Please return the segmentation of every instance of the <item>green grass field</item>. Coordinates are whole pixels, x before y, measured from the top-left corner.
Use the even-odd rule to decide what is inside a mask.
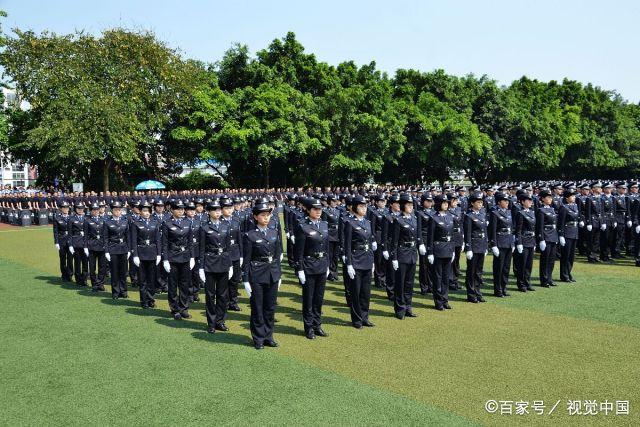
[[[437,312],[430,295],[413,297],[418,319],[395,320],[392,305],[379,290],[373,291],[371,313],[376,328],[352,329],[340,282],[328,283],[323,322],[330,337],[308,341],[302,332],[300,287],[288,269],[278,298],[276,332],[279,349],[253,350],[248,329],[248,301],[243,293],[241,313],[230,313],[229,333],[206,334],[203,303],[192,305],[193,320],[176,322],[169,316],[165,293],[160,297],[158,309],[142,311],[137,302],[137,289],[130,290],[131,299],[113,301],[108,292],[95,294],[61,282],[50,228],[9,229],[0,230],[0,290],[4,306],[2,311],[0,357],[0,425],[175,424],[413,425],[434,424],[460,425],[567,424],[640,425],[640,272],[629,260],[613,265],[593,265],[578,261],[574,269],[578,284],[560,283],[558,287],[525,294],[513,291],[510,298],[497,299],[486,288],[487,304],[468,304],[462,291],[451,294],[453,310]],[[567,415],[567,400],[630,401],[630,415]],[[530,402],[542,399],[548,410],[560,399],[560,404],[552,414],[537,415],[530,406],[528,415],[502,415],[484,410],[488,399]],[[485,263],[485,271],[490,271],[491,257]]]

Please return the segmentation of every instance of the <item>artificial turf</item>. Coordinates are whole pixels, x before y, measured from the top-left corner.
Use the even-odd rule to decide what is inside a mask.
[[[330,337],[309,341],[304,338],[301,317],[300,286],[288,270],[278,298],[276,337],[282,347],[256,352],[250,345],[247,298],[242,294],[242,312],[230,314],[228,333],[206,334],[203,303],[192,305],[193,320],[176,322],[170,318],[164,294],[157,309],[144,311],[138,306],[136,289],[130,290],[131,299],[113,301],[108,293],[93,294],[60,280],[50,229],[29,228],[0,231],[0,290],[4,303],[0,352],[0,424],[263,424],[363,425],[430,424],[596,424],[639,425],[640,379],[640,290],[639,269],[629,265],[595,265],[577,262],[574,273],[579,282],[523,294],[511,290],[512,297],[501,299],[488,296],[486,304],[466,304],[463,292],[451,293],[453,310],[437,312],[429,296],[414,295],[416,319],[395,320],[392,305],[378,289],[373,291],[371,316],[376,328],[351,329],[340,282],[328,283],[323,324]],[[510,415],[490,414],[483,409],[487,399],[521,401],[543,400],[548,409],[561,399],[559,407],[552,415]],[[630,415],[567,415],[567,400],[630,400]],[[490,294],[491,279],[487,274],[485,294]],[[490,271],[491,257],[487,259],[484,270]]]

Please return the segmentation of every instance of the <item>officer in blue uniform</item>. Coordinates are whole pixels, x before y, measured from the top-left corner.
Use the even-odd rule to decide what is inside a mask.
[[[427,240],[427,235],[429,228],[429,223],[432,217],[435,212],[433,208],[433,198],[429,190],[425,190],[420,199],[420,208],[416,213],[418,224],[421,234],[420,238],[422,243],[425,244]],[[420,292],[423,296],[432,291],[433,284],[432,282],[433,276],[431,272],[432,267],[430,263],[428,262],[425,248],[419,248],[419,280]]]
[[[493,254],[493,273],[494,295],[497,297],[504,297],[510,295],[507,290],[511,261],[512,253],[515,247],[514,236],[514,225],[513,220],[509,206],[509,198],[504,192],[496,192],[494,197],[496,203],[495,208],[489,214],[489,226],[488,230],[490,247]]]
[[[160,232],[161,224],[154,218],[151,215],[152,206],[147,200],[139,204],[139,217],[131,222],[131,248],[134,264],[138,269],[138,280],[140,296],[140,304],[143,309],[151,308],[155,308],[155,301],[154,296],[155,292],[157,267],[160,263],[161,259],[161,236]]]
[[[577,242],[579,234],[579,228],[584,227],[584,222],[581,216],[578,206],[575,202],[576,196],[575,189],[565,189],[563,195],[563,202],[558,211],[557,226],[559,245],[560,243],[560,281],[570,283],[575,282],[572,273],[573,266]]]
[[[394,219],[400,215],[400,199],[398,194],[393,194],[388,198],[389,208],[384,217],[381,234],[381,241],[383,246],[381,248],[385,271],[385,285],[387,297],[390,301],[395,301],[395,271],[393,268],[393,260],[392,253],[394,249],[392,245]]]
[[[59,264],[62,281],[71,281],[71,277],[73,270],[73,262],[72,258],[73,254],[69,250],[70,237],[69,234],[69,223],[70,219],[69,212],[69,204],[66,200],[62,200],[59,204],[59,212],[54,215],[53,222],[53,229],[54,245],[58,251],[59,257]]]
[[[338,280],[339,241],[338,224],[341,213],[337,207],[338,201],[337,197],[333,194],[327,194],[327,206],[324,210],[322,219],[327,222],[329,231],[329,244],[328,248],[329,268],[330,272],[327,280],[332,281]]]
[[[483,206],[483,194],[478,191],[471,194],[468,199],[469,205],[469,210],[464,217],[464,236],[467,262],[466,279],[465,283],[467,292],[467,301],[472,303],[485,302],[481,291],[483,283],[483,269],[485,256],[488,248],[487,223],[486,216]]]
[[[192,229],[192,238],[193,252],[196,265],[200,265],[200,244],[199,244],[201,220],[197,213],[197,207],[194,201],[190,201],[185,206],[186,215],[185,216],[185,220],[189,222]],[[200,302],[198,294],[204,284],[200,279],[198,268],[193,268],[191,271],[190,281],[191,293],[191,302]]]
[[[426,234],[426,246],[427,262],[431,265],[432,285],[432,291],[436,310],[452,309],[448,302],[450,264],[454,258],[454,245],[452,241],[454,224],[452,215],[448,212],[449,204],[447,197],[443,193],[434,197],[434,209],[435,213],[431,215],[428,225],[428,231]]]
[[[401,320],[407,317],[418,317],[413,311],[412,301],[415,271],[418,258],[418,247],[421,243],[417,219],[413,211],[414,207],[412,195],[403,192],[400,196],[400,215],[396,216],[392,228],[391,250],[392,266],[395,272],[394,305],[395,317]]]
[[[90,215],[84,222],[84,250],[85,254],[88,258],[89,274],[92,286],[92,292],[105,291],[104,285],[106,275],[107,265],[105,254],[105,241],[103,233],[104,225],[104,217],[100,217],[100,204],[94,201],[90,207]]]
[[[536,229],[536,215],[533,206],[533,197],[529,194],[525,192],[518,195],[521,208],[516,211],[515,220],[515,242],[518,255],[513,261],[518,263],[516,270],[517,289],[522,292],[535,291],[530,282],[533,261],[536,245],[535,231]]]
[[[219,201],[222,213],[220,220],[228,224],[229,228],[229,255],[232,266],[233,273],[228,281],[228,310],[237,311],[241,311],[238,301],[238,288],[242,280],[242,273],[241,266],[243,262],[242,235],[241,224],[234,213],[234,204],[232,199],[228,197],[222,197]]]
[[[112,216],[104,221],[103,228],[103,234],[105,238],[105,256],[110,265],[111,275],[112,299],[124,298],[128,298],[127,285],[126,281],[127,273],[127,262],[130,255],[129,248],[129,225],[127,220],[122,217],[122,202],[114,199],[111,203],[111,210]]]
[[[536,215],[536,237],[539,245],[540,253],[540,260],[539,269],[541,286],[547,288],[551,286],[558,286],[553,282],[552,275],[556,258],[556,248],[559,241],[557,227],[557,215],[553,203],[553,196],[551,192],[545,189],[539,192],[539,197],[541,204]]]
[[[88,259],[84,251],[84,237],[85,205],[81,202],[77,202],[74,207],[75,212],[69,220],[69,236],[70,234],[69,251],[73,255],[74,273],[74,277],[77,285],[83,287],[87,287]]]
[[[374,194],[373,199],[376,207],[371,208],[369,212],[369,218],[378,248],[374,253],[375,270],[374,279],[374,284],[376,288],[386,289],[386,266],[387,262],[382,254],[385,246],[382,240],[385,217],[387,213],[386,204],[386,197],[382,194]]]

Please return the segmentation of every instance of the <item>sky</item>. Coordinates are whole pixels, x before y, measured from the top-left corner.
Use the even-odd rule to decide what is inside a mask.
[[[505,86],[524,75],[544,81],[567,78],[617,91],[624,98],[633,103],[640,102],[640,1],[513,0],[367,1],[281,1],[277,0],[257,1],[239,0],[217,1],[111,0],[107,1],[75,0],[64,1],[0,0],[0,8],[8,13],[3,29],[17,28],[39,32],[46,30],[61,34],[82,30],[98,34],[104,29],[115,27],[152,31],[170,46],[179,49],[184,56],[214,63],[235,43],[247,44],[252,53],[264,48],[273,40],[293,31],[308,53],[314,53],[317,59],[335,65],[346,60],[353,60],[360,65],[375,61],[378,68],[392,75],[399,68],[412,68],[427,71],[442,68],[448,73],[461,76],[470,73],[480,76],[485,74]]]

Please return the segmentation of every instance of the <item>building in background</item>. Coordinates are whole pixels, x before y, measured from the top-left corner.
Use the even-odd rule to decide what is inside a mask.
[[[0,150],[0,188],[4,189],[22,187],[26,188],[35,184],[37,177],[37,168],[29,165],[28,163],[24,163],[14,160],[9,153],[4,152]],[[3,109],[15,105],[18,101],[15,90],[6,88],[2,88],[4,99]]]

